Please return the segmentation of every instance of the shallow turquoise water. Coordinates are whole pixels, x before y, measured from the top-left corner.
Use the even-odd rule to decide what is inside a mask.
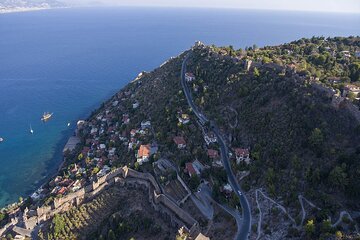
[[[80,118],[85,118],[89,113],[143,70],[149,71],[170,57],[178,54],[188,48],[198,39],[209,44],[232,45],[238,48],[255,44],[259,46],[277,44],[315,35],[332,36],[344,36],[360,34],[360,16],[348,14],[289,13],[260,11],[179,9],[167,9],[101,8],[99,9],[65,9],[0,15],[0,136],[7,140],[0,144],[0,207],[34,191],[47,177],[55,172],[62,158],[61,151],[67,139],[72,133],[75,122]],[[39,120],[44,111],[54,112],[54,119],[44,124]],[[33,124],[34,135],[29,135],[29,124]],[[72,122],[71,128],[67,128],[67,122]]]

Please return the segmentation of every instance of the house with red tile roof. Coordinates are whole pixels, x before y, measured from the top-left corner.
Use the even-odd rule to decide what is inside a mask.
[[[124,124],[129,124],[130,120],[129,115],[127,114],[123,114],[123,119],[122,120]]]
[[[140,147],[137,153],[137,161],[141,166],[144,162],[148,162],[149,160],[149,158],[151,154],[151,145],[149,144],[145,145],[140,145]]]
[[[179,148],[177,149],[182,149],[186,147],[186,142],[184,138],[180,136],[177,136],[173,138],[173,140],[177,146]]]
[[[187,162],[189,163],[186,163],[185,168],[185,173],[186,171],[189,175],[191,177],[195,175],[197,175],[197,173],[192,163],[191,162]]]
[[[213,159],[217,159],[219,158],[219,154],[217,150],[211,149],[209,149],[208,148],[207,153],[209,157],[209,158]]]
[[[56,193],[59,194],[63,195],[65,192],[66,194],[67,188],[63,187],[61,187],[59,191]]]
[[[138,131],[137,129],[132,129],[130,132],[131,137],[134,137]]]

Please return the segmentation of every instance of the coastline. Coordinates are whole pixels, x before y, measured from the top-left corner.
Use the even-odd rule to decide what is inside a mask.
[[[59,141],[55,144],[56,146],[55,152],[54,152],[52,157],[46,163],[47,166],[45,175],[41,175],[41,176],[32,190],[27,191],[22,195],[18,195],[25,200],[30,197],[40,189],[52,178],[56,176],[64,165],[65,164],[63,151],[67,144],[70,138],[76,136],[77,127],[75,123],[75,128],[73,124],[72,127],[61,132],[62,136]],[[83,110],[81,114],[77,117],[77,121],[83,119],[88,120],[92,116],[93,112],[98,111],[101,107],[101,103],[108,101],[120,91],[124,89],[124,88],[128,83],[124,85],[107,94],[105,98],[97,103],[94,104]],[[0,207],[0,211],[4,211],[4,210],[13,208],[20,204],[18,201],[12,201]]]
[[[56,149],[51,158],[46,161],[46,172],[39,177],[39,180],[33,185],[33,189],[27,191],[23,194],[18,197],[22,197],[24,201],[28,198],[30,197],[40,189],[52,178],[56,176],[59,172],[64,163],[64,161],[63,150],[70,137],[74,135],[75,131],[76,130],[72,129],[67,131],[66,130],[62,132],[62,136],[58,143],[54,144],[56,145]],[[5,211],[3,210],[14,208],[17,204],[22,204],[17,201],[13,201],[0,207],[0,211]]]
[[[25,12],[40,11],[45,10],[58,9],[62,9],[71,8],[69,7],[25,7],[21,8],[14,8],[4,9],[0,9],[0,15],[5,14],[16,13]]]

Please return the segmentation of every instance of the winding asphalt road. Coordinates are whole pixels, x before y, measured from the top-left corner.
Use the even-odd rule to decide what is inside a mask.
[[[228,178],[229,183],[234,191],[240,199],[240,204],[242,208],[243,219],[239,233],[236,237],[236,239],[243,240],[248,239],[250,234],[251,226],[251,215],[250,206],[247,199],[236,180],[232,171],[229,160],[229,150],[218,128],[215,123],[207,118],[199,111],[197,107],[194,103],[188,86],[186,83],[185,75],[186,71],[186,65],[187,61],[191,54],[192,53],[188,53],[185,58],[182,64],[181,75],[181,84],[188,103],[191,108],[201,123],[201,124],[210,123],[210,126],[217,137],[220,146],[222,162],[226,171]]]

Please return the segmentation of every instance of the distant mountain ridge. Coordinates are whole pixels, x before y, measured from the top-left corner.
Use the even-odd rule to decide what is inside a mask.
[[[53,0],[4,0],[0,2],[0,13],[10,12],[21,11],[25,11],[39,9],[45,9],[62,7],[66,7],[68,5],[64,3],[59,1]]]

